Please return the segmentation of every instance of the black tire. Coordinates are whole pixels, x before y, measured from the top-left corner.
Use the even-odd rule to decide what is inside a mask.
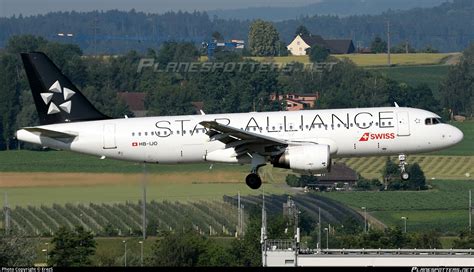
[[[259,189],[262,183],[261,179],[257,174],[251,173],[246,178],[246,183],[250,188],[256,190],[254,189]]]
[[[410,176],[408,172],[402,172],[401,175],[401,179],[405,181],[408,180],[409,180]]]

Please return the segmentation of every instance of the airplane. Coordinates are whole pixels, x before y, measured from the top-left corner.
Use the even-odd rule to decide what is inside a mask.
[[[425,110],[398,106],[384,107],[265,112],[188,115],[113,119],[99,112],[47,56],[42,52],[21,53],[22,59],[39,117],[40,125],[20,129],[15,133],[18,140],[60,150],[67,150],[107,158],[144,163],[167,164],[194,163],[218,163],[251,164],[251,169],[246,178],[246,184],[253,189],[258,189],[263,184],[257,169],[270,163],[275,167],[291,169],[296,172],[314,175],[330,172],[333,158],[398,155],[401,178],[406,181],[410,177],[405,168],[407,155],[439,150],[453,146],[463,140],[463,134],[458,128],[442,122],[439,115]]]

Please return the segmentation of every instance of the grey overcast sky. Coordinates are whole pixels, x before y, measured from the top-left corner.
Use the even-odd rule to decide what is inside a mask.
[[[306,4],[319,2],[321,0],[94,0],[84,0],[80,1],[74,0],[0,0],[0,17],[8,17],[14,14],[32,15],[33,14],[43,14],[52,11],[74,11],[107,10],[111,9],[128,10],[134,8],[138,11],[157,13],[161,13],[172,10],[192,11],[197,10],[229,9],[264,6],[301,6]]]

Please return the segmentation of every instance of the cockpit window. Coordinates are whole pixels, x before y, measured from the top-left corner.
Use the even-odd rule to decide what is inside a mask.
[[[441,122],[440,118],[426,118],[425,120],[425,124],[427,125],[431,125],[440,124]]]

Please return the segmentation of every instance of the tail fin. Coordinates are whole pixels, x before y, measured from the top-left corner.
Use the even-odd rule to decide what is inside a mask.
[[[41,125],[70,122],[87,121],[109,119],[111,118],[99,112],[71,82],[49,58],[43,53],[37,51],[32,53],[22,53],[21,56],[31,89]]]

